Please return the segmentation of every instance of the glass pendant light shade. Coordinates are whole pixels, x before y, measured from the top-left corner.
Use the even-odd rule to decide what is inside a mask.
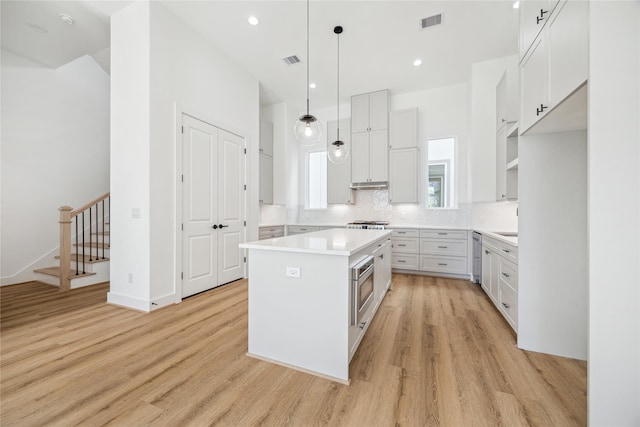
[[[294,126],[294,134],[297,140],[306,146],[310,146],[319,143],[323,134],[323,130],[320,121],[316,119],[313,115],[305,114],[297,120]]]
[[[348,159],[350,153],[348,144],[346,144],[338,139],[331,143],[329,147],[328,153],[328,157],[331,162],[335,164],[340,164],[345,163]]]

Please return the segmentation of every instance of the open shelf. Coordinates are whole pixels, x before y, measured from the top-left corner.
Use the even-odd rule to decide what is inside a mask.
[[[516,158],[508,163],[507,162],[506,169],[509,170],[517,170],[518,168],[519,158]]]

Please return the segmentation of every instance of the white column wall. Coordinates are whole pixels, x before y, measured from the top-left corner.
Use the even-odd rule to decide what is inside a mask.
[[[149,112],[150,88],[150,25],[149,12],[150,2],[135,2],[112,16],[111,21],[111,206],[110,290],[108,302],[146,311],[150,309],[150,216],[149,205],[150,167],[150,116]],[[132,218],[133,209],[138,209],[139,218]]]
[[[590,2],[589,161],[589,234],[590,241],[589,314],[589,351],[588,378],[589,422],[590,426],[640,426],[640,2]]]

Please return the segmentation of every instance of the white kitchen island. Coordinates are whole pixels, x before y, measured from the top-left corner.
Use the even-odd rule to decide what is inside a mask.
[[[241,244],[239,247],[248,249],[249,272],[248,313],[248,355],[314,374],[343,383],[349,383],[349,363],[391,283],[391,259],[390,248],[391,230],[374,230],[332,229]],[[355,301],[351,279],[351,268],[370,255],[374,257],[373,301],[354,325],[352,318]]]

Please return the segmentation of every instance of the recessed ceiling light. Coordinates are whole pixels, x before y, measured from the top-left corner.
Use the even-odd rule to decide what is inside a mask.
[[[416,67],[421,65],[422,64],[422,60],[420,59],[416,59],[413,61],[413,65],[416,66]]]
[[[514,2],[512,7],[515,9],[518,9],[520,5],[520,1],[519,0]]]
[[[46,28],[45,28],[35,24],[31,23],[26,23],[26,27],[35,32],[44,34],[49,32],[48,31]]]
[[[75,21],[70,15],[63,13],[59,13],[59,18],[64,22],[69,25],[73,25],[75,22]]]
[[[313,82],[309,84],[309,87],[312,89],[318,88],[317,87],[316,83]]]
[[[257,17],[253,16],[250,16],[248,19],[248,23],[253,26],[255,26],[259,25],[260,22]]]

